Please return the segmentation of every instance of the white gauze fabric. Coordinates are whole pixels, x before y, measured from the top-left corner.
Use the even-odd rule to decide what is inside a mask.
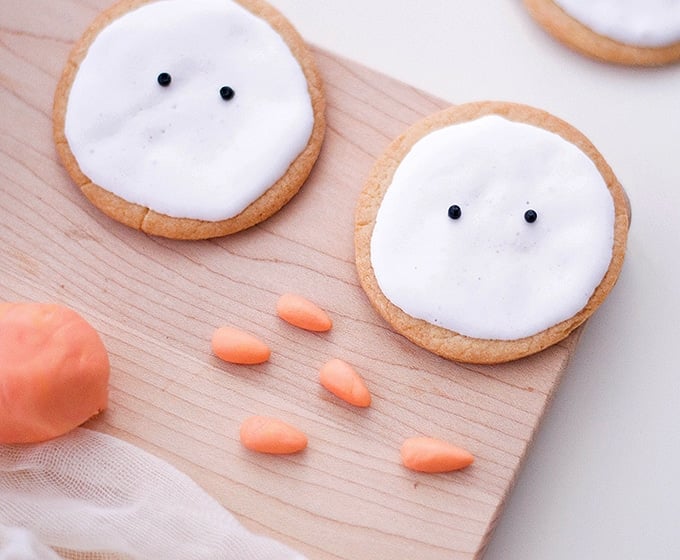
[[[134,446],[113,437],[79,427],[65,436],[41,444],[23,445],[0,445],[0,560],[57,560],[64,558],[75,560],[240,560],[287,559],[304,560],[302,556],[274,540],[249,532],[226,510],[188,477],[170,465]]]

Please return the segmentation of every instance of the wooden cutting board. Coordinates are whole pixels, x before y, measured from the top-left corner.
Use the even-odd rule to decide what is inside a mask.
[[[357,280],[353,259],[353,217],[355,201],[373,161],[394,137],[421,117],[446,106],[446,102],[329,53],[315,50],[328,93],[328,132],[320,159],[308,183],[285,209],[261,225],[231,237],[201,242],[180,242],[150,237],[109,220],[84,199],[57,161],[51,137],[51,105],[55,85],[72,44],[109,0],[4,0],[0,22],[0,298],[60,302],[77,310],[99,330],[109,351],[112,365],[110,409],[87,426],[122,438],[161,457],[188,474],[251,529],[281,540],[314,559],[439,559],[480,558],[542,416],[576,345],[578,334],[536,356],[503,366],[467,367],[438,358],[394,333],[371,308]],[[291,457],[258,456],[243,449],[238,440],[239,423],[250,414],[274,415],[297,425],[310,436],[307,451]],[[402,468],[398,450],[405,437],[430,434],[455,442],[475,454],[476,464],[463,472],[425,476]],[[273,350],[269,363],[254,367],[226,365],[211,355],[209,340],[215,328],[228,323],[257,333]],[[318,369],[326,360],[338,357],[350,362],[363,375],[375,398],[369,410],[356,410],[319,388]],[[335,323],[330,333],[312,334],[285,324],[275,316],[275,300],[286,290],[302,294],[328,310]]]

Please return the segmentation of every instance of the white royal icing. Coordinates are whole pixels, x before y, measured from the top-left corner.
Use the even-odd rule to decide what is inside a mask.
[[[408,315],[474,338],[512,340],[535,334],[571,317],[584,307],[608,269],[613,250],[614,204],[604,180],[592,161],[577,146],[544,129],[487,115],[476,120],[439,129],[418,140],[399,165],[378,210],[370,246],[371,260],[379,287],[388,299]],[[447,216],[450,205],[459,205],[463,213],[457,221]],[[523,217],[528,208],[536,211],[539,219],[529,224]]]
[[[65,132],[71,150],[84,174],[98,185],[124,199],[170,216],[216,221],[236,216],[274,184],[308,144],[315,119],[304,71],[281,37],[270,25],[231,0],[163,0],[141,6],[114,21],[97,36],[80,65],[68,99]],[[236,91],[233,99],[225,102],[218,91],[225,85]],[[173,82],[165,88],[156,81],[162,71],[170,74]]]
[[[597,33],[623,43],[644,47],[662,47],[680,41],[680,0],[554,0],[554,2],[570,15]]]

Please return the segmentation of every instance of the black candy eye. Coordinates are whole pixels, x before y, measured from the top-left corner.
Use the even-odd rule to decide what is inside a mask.
[[[158,75],[157,80],[160,85],[164,87],[167,87],[171,82],[172,78],[170,74],[166,72],[163,72]]]
[[[532,209],[528,210],[524,213],[524,219],[529,223],[534,223],[537,219],[538,216],[535,210]]]
[[[448,215],[450,219],[456,220],[460,218],[462,214],[461,207],[457,205],[453,205],[448,208]]]
[[[225,100],[230,100],[235,96],[235,92],[231,87],[227,86],[223,86],[219,91],[221,98]]]

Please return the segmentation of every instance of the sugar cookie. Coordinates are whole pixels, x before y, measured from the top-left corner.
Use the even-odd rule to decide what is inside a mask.
[[[666,0],[524,0],[525,5],[532,16],[553,36],[568,46],[590,57],[619,64],[649,66],[666,64],[680,59],[680,3]]]
[[[58,86],[53,110],[55,146],[66,168],[88,199],[113,219],[151,234],[180,239],[200,239],[230,234],[255,225],[275,213],[293,197],[308,177],[321,149],[325,128],[325,103],[321,79],[312,56],[298,33],[282,15],[262,0],[122,0],[100,15],[75,45]]]
[[[593,313],[614,286],[622,266],[629,222],[629,206],[624,192],[604,158],[578,130],[544,111],[512,103],[482,102],[452,107],[422,120],[396,139],[377,161],[358,200],[355,230],[356,262],[360,281],[372,304],[394,328],[415,343],[451,360],[480,363],[504,362],[533,354],[563,339]]]

